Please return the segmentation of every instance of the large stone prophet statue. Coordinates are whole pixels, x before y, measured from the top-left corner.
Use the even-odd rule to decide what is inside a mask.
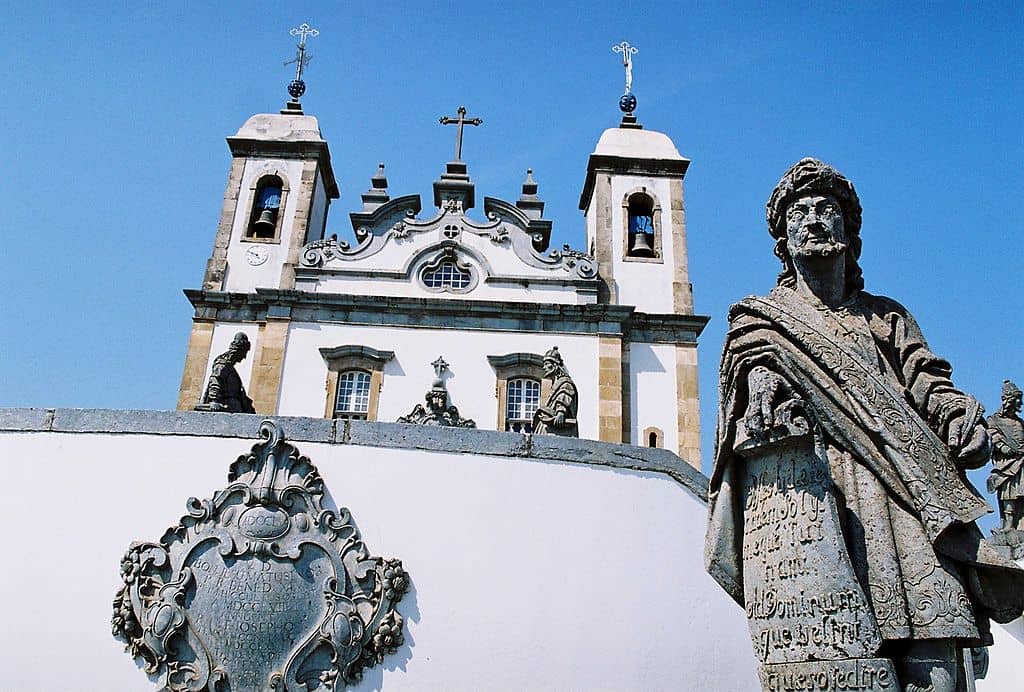
[[[227,351],[215,358],[204,394],[200,403],[194,410],[245,413],[255,413],[252,400],[246,393],[240,377],[235,366],[246,357],[250,349],[249,338],[240,331],[234,337]]]
[[[1006,534],[1017,532],[1016,542],[1024,542],[1024,490],[1024,423],[1019,416],[1022,403],[1022,391],[1012,382],[1006,379],[1003,384],[1000,410],[987,420],[993,448],[992,470],[987,482],[989,491],[997,495],[1002,520],[1001,531]]]
[[[720,405],[715,459],[710,484],[706,560],[708,571],[746,611],[765,689],[895,689],[894,672],[902,689],[950,692],[967,689],[960,659],[962,648],[990,644],[989,618],[1005,623],[1024,610],[1024,574],[983,539],[974,521],[991,510],[967,480],[964,471],[985,464],[990,446],[979,403],[953,386],[949,364],[931,352],[911,314],[895,300],[865,293],[859,265],[861,206],[852,184],[834,169],[815,159],[802,159],[784,175],[767,204],[768,226],[783,266],[776,288],[767,296],[745,298],[731,308],[720,373]]]
[[[545,378],[552,380],[552,387],[546,403],[538,408],[533,415],[534,434],[552,434],[570,437],[578,437],[578,424],[577,420],[578,394],[576,386],[567,371],[556,345],[544,354],[542,364]]]

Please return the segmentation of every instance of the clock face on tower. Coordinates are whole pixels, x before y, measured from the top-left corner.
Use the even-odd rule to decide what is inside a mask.
[[[259,246],[255,246],[247,249],[245,253],[246,259],[249,264],[253,266],[257,266],[261,265],[267,261],[269,254],[266,248]]]

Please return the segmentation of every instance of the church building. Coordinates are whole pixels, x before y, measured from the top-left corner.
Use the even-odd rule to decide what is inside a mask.
[[[314,116],[304,113],[296,97],[279,113],[252,115],[227,142],[232,156],[221,215],[201,288],[185,292],[195,311],[178,401],[181,411],[201,406],[213,363],[239,332],[246,335],[253,351],[236,368],[257,414],[452,424],[499,431],[534,432],[536,414],[553,398],[575,399],[543,432],[672,450],[699,470],[701,463],[696,342],[708,318],[695,314],[687,258],[684,179],[689,164],[666,134],[643,128],[627,103],[621,123],[602,132],[581,176],[580,207],[586,224],[583,249],[551,247],[552,221],[544,217],[544,203],[531,171],[526,171],[520,196],[512,202],[478,193],[461,150],[465,128],[480,123],[459,107],[457,116],[441,120],[457,126],[455,153],[434,182],[432,201],[390,190],[384,164],[380,164],[355,211],[348,213],[351,230],[336,230],[341,219],[328,213],[339,195],[329,147]]]

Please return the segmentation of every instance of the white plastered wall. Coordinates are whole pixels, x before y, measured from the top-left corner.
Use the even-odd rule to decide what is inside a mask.
[[[510,458],[298,443],[317,466],[334,501],[350,509],[372,555],[401,558],[414,586],[398,606],[406,621],[406,644],[351,689],[398,691],[660,691],[695,690],[752,692],[758,689],[744,614],[702,570],[705,506],[689,490],[659,474]],[[4,626],[0,632],[0,678],[9,690],[75,689],[143,692],[156,689],[111,636],[109,623],[121,556],[132,540],[157,540],[184,512],[187,497],[204,498],[225,485],[228,465],[252,444],[238,439],[104,434],[2,433],[0,439],[3,474],[8,487],[22,489],[0,504],[4,526],[21,528],[3,533],[3,550],[11,558],[0,577],[0,590],[7,595]]]
[[[629,344],[631,443],[642,446],[648,446],[648,440],[642,436],[647,427],[658,427],[663,432],[663,448],[678,452],[678,433],[677,416],[678,400],[676,390],[676,366],[675,345],[666,344],[633,343]]]
[[[451,401],[463,417],[474,419],[478,428],[494,430],[497,426],[496,374],[486,356],[522,352],[542,355],[556,344],[579,391],[579,433],[582,438],[597,439],[598,381],[598,338],[590,335],[543,334],[473,330],[413,328],[330,324],[293,323],[290,329],[284,363],[278,411],[280,415],[322,417],[325,411],[327,367],[318,349],[349,345],[365,346],[395,352],[395,357],[385,365],[379,400],[378,421],[393,421],[410,413],[414,405],[424,403],[424,395],[431,387],[435,374],[430,364],[439,356],[443,356],[451,371],[446,381]]]
[[[622,305],[635,305],[638,311],[659,314],[670,314],[674,312],[673,295],[673,269],[675,260],[673,251],[671,213],[671,182],[669,178],[613,175],[611,179],[611,206],[613,273],[618,293],[618,303]],[[628,195],[644,187],[654,196],[660,205],[662,241],[662,263],[623,260],[623,239],[625,235],[623,203]]]
[[[294,224],[295,213],[298,202],[303,161],[286,159],[246,159],[227,256],[228,268],[225,280],[225,290],[235,292],[252,292],[255,287],[274,288],[280,284],[282,266],[287,257],[290,243],[290,230]],[[280,243],[244,241],[247,224],[252,208],[252,187],[259,178],[269,174],[277,174],[286,179],[288,190],[282,212]],[[267,260],[255,267],[247,261],[246,250],[257,248],[267,254]]]

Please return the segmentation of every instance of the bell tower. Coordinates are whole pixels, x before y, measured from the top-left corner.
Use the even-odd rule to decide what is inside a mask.
[[[319,33],[305,23],[290,32],[298,38],[295,79],[287,86],[290,99],[280,113],[252,115],[228,141],[232,159],[212,254],[207,263],[202,286],[204,292],[253,293],[258,289],[293,289],[300,250],[306,243],[323,237],[330,201],[339,197],[328,148],[315,117],[305,114],[299,100],[305,91],[302,73],[309,60],[305,40]],[[252,369],[247,387],[258,413],[273,414],[276,410],[281,365],[287,334],[287,319],[268,318],[255,335]],[[177,408],[190,410],[201,398],[211,355],[214,324],[198,313],[194,319]]]
[[[645,129],[636,117],[637,99],[632,92],[632,57],[638,50],[625,41],[611,49],[621,54],[626,76],[625,91],[618,103],[623,114],[619,126],[604,131],[589,159],[579,208],[584,212],[588,249],[597,261],[599,278],[598,303],[635,306],[637,323],[678,324],[673,330],[640,329],[619,339],[601,337],[601,405],[609,420],[602,424],[602,439],[645,445],[659,439],[699,469],[700,445],[696,339],[707,319],[695,315],[688,267],[683,183],[689,164],[666,134]],[[648,402],[665,398],[644,388],[652,367],[675,372],[676,420],[665,419],[666,413],[646,409]],[[616,437],[616,420],[621,421],[621,437]],[[614,401],[615,392],[621,392],[620,401]]]

